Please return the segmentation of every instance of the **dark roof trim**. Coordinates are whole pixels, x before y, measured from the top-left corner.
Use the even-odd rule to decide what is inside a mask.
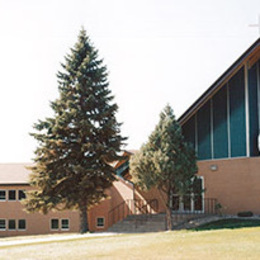
[[[28,183],[0,183],[0,187],[5,186],[30,186],[30,184]]]
[[[260,45],[260,37],[237,59],[215,82],[194,102],[194,103],[181,115],[178,120],[180,124],[184,123],[194,111],[198,110],[200,106],[206,102],[206,101],[215,90],[236,70],[251,53],[255,51],[255,49],[259,47]]]

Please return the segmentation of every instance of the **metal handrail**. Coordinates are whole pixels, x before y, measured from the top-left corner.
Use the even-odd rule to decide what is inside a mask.
[[[172,209],[175,214],[208,214],[206,215],[213,214],[218,214],[218,211],[217,206],[218,202],[217,199],[213,198],[202,198],[201,201],[202,202],[201,209],[195,208],[191,209],[187,209],[182,211]]]
[[[186,221],[191,220],[200,217],[211,215],[216,215],[220,214],[220,213],[217,207],[218,202],[217,199],[213,198],[206,198],[202,199],[203,206],[202,210],[197,210],[195,209],[191,210],[177,211],[173,210],[172,213],[172,221],[177,223],[179,224],[183,222],[188,222]]]

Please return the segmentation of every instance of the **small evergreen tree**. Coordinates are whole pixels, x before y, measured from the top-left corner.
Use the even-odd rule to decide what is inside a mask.
[[[38,142],[38,147],[35,152],[35,164],[31,168],[32,172],[30,183],[36,189],[28,194],[25,204],[28,212],[39,211],[45,213],[52,209],[79,209],[81,222],[80,230],[82,234],[88,230],[87,213],[88,209],[106,196],[104,192],[106,188],[110,187],[115,178],[115,171],[109,162],[120,159],[118,153],[125,138],[121,137],[119,129],[120,125],[116,120],[115,114],[118,108],[116,104],[112,103],[113,97],[108,87],[107,70],[102,60],[98,59],[98,52],[91,43],[83,28],[79,33],[78,41],[72,49],[70,54],[65,57],[65,64],[61,64],[63,70],[57,73],[58,80],[59,98],[50,104],[54,112],[54,117],[46,119],[35,124],[36,133],[31,134]]]
[[[164,201],[165,201],[167,222],[167,229],[171,230],[172,228],[171,214],[172,208],[172,197],[173,191],[182,197],[190,191],[193,182],[197,171],[196,159],[194,151],[190,145],[184,141],[181,130],[181,128],[176,120],[170,105],[166,107],[160,116],[160,121],[150,136],[148,142],[143,145],[138,153],[133,156],[130,161],[130,172],[133,177],[133,181],[144,190],[149,190],[153,187],[156,187],[160,192]]]

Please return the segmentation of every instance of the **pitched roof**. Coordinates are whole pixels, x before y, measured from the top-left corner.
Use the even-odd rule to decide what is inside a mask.
[[[30,163],[1,163],[0,166],[0,185],[7,184],[7,185],[14,184],[28,184],[29,182],[29,177],[30,171],[25,167],[33,165]]]
[[[0,185],[21,184],[29,184],[29,179],[30,171],[25,167],[32,166],[32,163],[0,163]],[[122,161],[115,161],[111,163],[111,167],[112,166],[116,168],[121,165]],[[133,153],[129,151],[123,151],[119,154],[123,156],[131,155]]]
[[[193,113],[194,113],[209,99],[226,81],[243,63],[250,60],[254,54],[258,52],[260,53],[260,37],[236,60],[213,84],[191,105],[191,106],[180,116],[178,120],[180,124],[182,124],[187,120],[188,120]]]

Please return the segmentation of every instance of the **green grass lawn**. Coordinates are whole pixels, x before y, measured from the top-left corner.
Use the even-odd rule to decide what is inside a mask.
[[[204,231],[181,231],[165,232],[142,234],[128,234],[103,237],[73,239],[69,241],[47,242],[31,245],[15,246],[0,248],[0,259],[58,259],[70,260],[79,259],[124,259],[140,259],[144,260],[149,259],[211,259],[260,259],[260,227],[253,228],[227,229]]]

